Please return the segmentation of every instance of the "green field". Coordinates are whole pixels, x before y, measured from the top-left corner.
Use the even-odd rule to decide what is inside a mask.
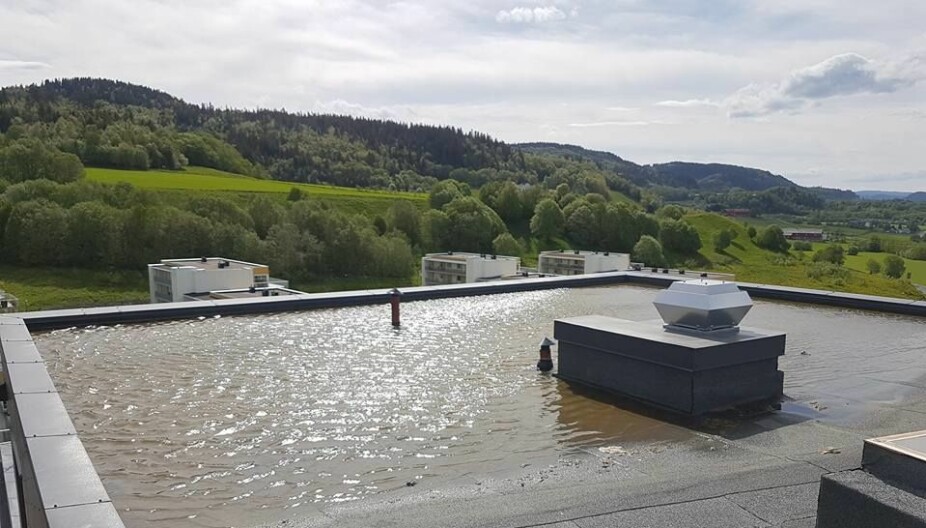
[[[868,273],[867,263],[869,259],[873,259],[883,265],[885,257],[890,253],[880,252],[861,252],[856,255],[845,255],[845,267],[861,272]],[[904,259],[906,269],[904,277],[906,277],[906,272],[910,272],[911,275],[910,280],[914,283],[922,285],[926,285],[926,261],[908,259]],[[827,243],[813,243],[814,252],[815,251],[825,248]],[[843,244],[844,249],[847,249],[847,245]]]
[[[738,281],[766,284],[773,284],[903,298],[923,299],[922,295],[910,282],[869,275],[865,266],[868,257],[862,258],[860,268],[847,262],[848,276],[846,280],[829,277],[816,279],[807,275],[807,264],[811,261],[812,253],[791,252],[788,256],[780,255],[758,248],[748,237],[742,223],[715,214],[705,213],[696,213],[686,216],[686,220],[698,229],[702,241],[701,262],[692,262],[690,268],[705,264],[718,271],[734,273]],[[722,229],[733,229],[737,235],[732,245],[721,253],[715,252],[712,242],[712,234]]]
[[[141,171],[95,168],[86,168],[85,176],[88,180],[106,184],[129,183],[139,188],[154,191],[226,193],[242,194],[265,193],[277,195],[283,200],[294,187],[300,189],[307,197],[331,203],[350,212],[372,214],[382,214],[395,200],[408,200],[423,208],[427,208],[427,193],[398,192],[287,182],[254,178],[201,167],[189,167],[182,171],[167,171],[159,170]]]
[[[2,265],[0,269],[0,288],[19,298],[19,311],[28,311],[67,308],[132,304],[145,303],[149,302],[149,295],[146,271],[109,271],[63,268],[30,268]]]
[[[887,254],[883,253],[875,253],[861,252],[857,255],[853,256],[846,255],[846,259],[845,266],[851,269],[866,273],[868,273],[867,262],[871,257],[883,265],[883,261]],[[906,272],[910,272],[911,275],[910,280],[914,283],[922,285],[926,285],[926,261],[908,259],[904,259],[906,268]]]
[[[110,271],[68,268],[25,268],[16,266],[0,265],[0,289],[16,296],[19,300],[18,311],[29,311],[99,306],[106,306],[149,303],[149,293],[146,273],[142,271]],[[378,289],[413,286],[418,284],[419,278],[415,276],[404,279],[351,277],[347,278],[327,278],[304,282],[291,282],[291,287],[310,293],[355,290]]]

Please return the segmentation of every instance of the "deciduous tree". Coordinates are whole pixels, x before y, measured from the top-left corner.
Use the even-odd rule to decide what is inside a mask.
[[[544,240],[550,240],[560,235],[562,231],[565,220],[562,211],[555,201],[551,199],[544,199],[537,204],[535,211],[530,223],[531,231],[537,237]]]
[[[665,260],[662,247],[656,239],[648,235],[644,235],[640,239],[633,247],[632,258],[635,262],[641,262],[648,266],[664,266]]]
[[[889,255],[884,258],[884,263],[883,270],[885,275],[891,278],[895,278],[896,279],[902,277],[905,271],[905,263],[903,259],[896,255]]]

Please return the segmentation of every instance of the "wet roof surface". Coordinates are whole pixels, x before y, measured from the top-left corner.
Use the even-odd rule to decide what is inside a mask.
[[[536,410],[555,412],[563,424],[582,424],[581,429],[607,431],[614,440],[561,453],[542,454],[512,468],[502,453],[482,466],[462,467],[445,478],[436,478],[353,503],[323,504],[286,513],[287,526],[530,526],[542,524],[560,527],[631,526],[813,526],[819,477],[826,472],[859,467],[864,439],[926,428],[926,370],[911,367],[922,352],[923,320],[848,310],[762,302],[747,323],[789,330],[788,354],[781,359],[788,399],[780,413],[745,417],[717,416],[698,426],[672,426],[686,433],[681,440],[635,445],[622,430],[623,422],[606,423],[596,419],[602,409],[586,412],[564,396]],[[550,322],[561,309],[551,305],[554,296],[520,296],[461,300],[455,312],[442,304],[409,303],[405,309],[409,327],[394,336],[391,330],[381,337],[386,340],[414,337],[418,326],[432,340],[450,324],[468,319],[485,334],[495,322],[513,319],[512,328],[529,327],[538,316]],[[569,309],[579,314],[607,313],[624,316],[655,291],[629,287],[620,289],[591,289],[565,294]],[[500,334],[499,348],[516,350],[511,377],[535,376],[531,365],[519,356],[522,349],[535,361],[537,332],[544,333],[542,325],[514,340],[511,328]],[[319,325],[293,325],[291,319],[341,313],[353,320],[375,320],[382,315],[375,307],[342,312],[314,312],[310,315],[288,314],[260,320],[280,323],[278,330],[311,329]],[[492,439],[524,435],[523,430],[496,421]],[[321,364],[315,359],[295,366],[315,376]],[[250,325],[247,319],[207,323],[224,333],[231,321]],[[452,387],[461,387],[468,378],[454,374]],[[654,316],[651,309],[632,316],[640,320]],[[189,339],[179,337],[178,349],[188,350]],[[455,373],[442,363],[433,373]],[[312,353],[317,355],[320,341],[312,341]],[[495,352],[494,348],[482,347],[473,352]],[[167,338],[154,339],[162,350]],[[88,409],[87,421],[100,411]],[[529,391],[512,401],[525,401]],[[152,398],[146,385],[144,402]],[[369,341],[370,329],[361,335]],[[181,333],[173,328],[167,336]],[[794,331],[803,325],[811,330]],[[205,513],[198,520],[208,523]]]

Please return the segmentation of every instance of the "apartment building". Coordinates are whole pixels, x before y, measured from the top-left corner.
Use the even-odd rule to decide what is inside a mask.
[[[427,254],[422,258],[421,273],[422,285],[456,284],[480,282],[500,279],[503,277],[518,274],[520,266],[520,258],[516,257],[457,252]]]
[[[606,252],[600,252],[573,250],[554,250],[541,252],[538,259],[538,272],[547,275],[576,275],[627,270],[631,267],[629,254]]]
[[[264,265],[216,257],[204,257],[189,259],[166,259],[156,264],[148,264],[150,298],[152,303],[184,301],[188,295],[230,290],[247,290],[251,288],[264,289],[271,286],[268,266]]]

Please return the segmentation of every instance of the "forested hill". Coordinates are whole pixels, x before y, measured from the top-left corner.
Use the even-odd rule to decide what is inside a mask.
[[[714,191],[721,191],[733,188],[737,188],[749,191],[760,191],[776,187],[796,187],[795,183],[783,177],[764,170],[716,163],[706,164],[675,161],[670,163],[651,165],[656,175],[656,180],[661,184],[673,187],[691,188]]]
[[[513,146],[524,152],[562,157],[579,161],[588,161],[594,163],[601,168],[619,173],[633,183],[640,186],[647,186],[654,183],[654,174],[650,167],[642,166],[622,158],[610,152],[590,150],[580,146],[545,142],[518,143]]]
[[[76,78],[50,81],[25,87],[8,87],[0,90],[0,131],[8,140],[30,139],[43,143],[23,146],[34,151],[49,148],[77,156],[84,165],[139,169],[155,168],[178,169],[187,163],[250,175],[263,175],[283,180],[411,190],[426,189],[436,180],[450,177],[452,171],[490,171],[477,176],[472,183],[493,179],[497,171],[519,172],[525,168],[524,155],[508,145],[476,132],[465,133],[457,128],[408,124],[344,116],[291,113],[279,110],[238,110],[191,104],[160,91],[141,86],[104,79]],[[465,181],[469,173],[457,173]]]
[[[797,187],[795,183],[783,177],[764,170],[717,163],[704,164],[678,161],[667,163],[648,165],[639,165],[608,152],[596,151],[576,146],[551,143],[526,143],[514,145],[523,151],[556,155],[591,161],[604,168],[616,170],[636,184],[642,186],[661,185],[671,187],[712,191],[723,191],[735,188],[752,191],[760,191],[778,187]]]
[[[711,163],[673,162],[648,165],[640,165],[624,159],[610,152],[596,151],[573,145],[550,143],[524,143],[513,145],[525,152],[562,156],[572,159],[589,161],[604,169],[617,171],[636,185],[643,187],[659,186],[710,192],[722,192],[738,189],[746,191],[764,191],[780,187],[802,189],[828,201],[856,200],[860,198],[852,191],[819,187],[804,188],[784,177],[765,170],[726,164]]]

